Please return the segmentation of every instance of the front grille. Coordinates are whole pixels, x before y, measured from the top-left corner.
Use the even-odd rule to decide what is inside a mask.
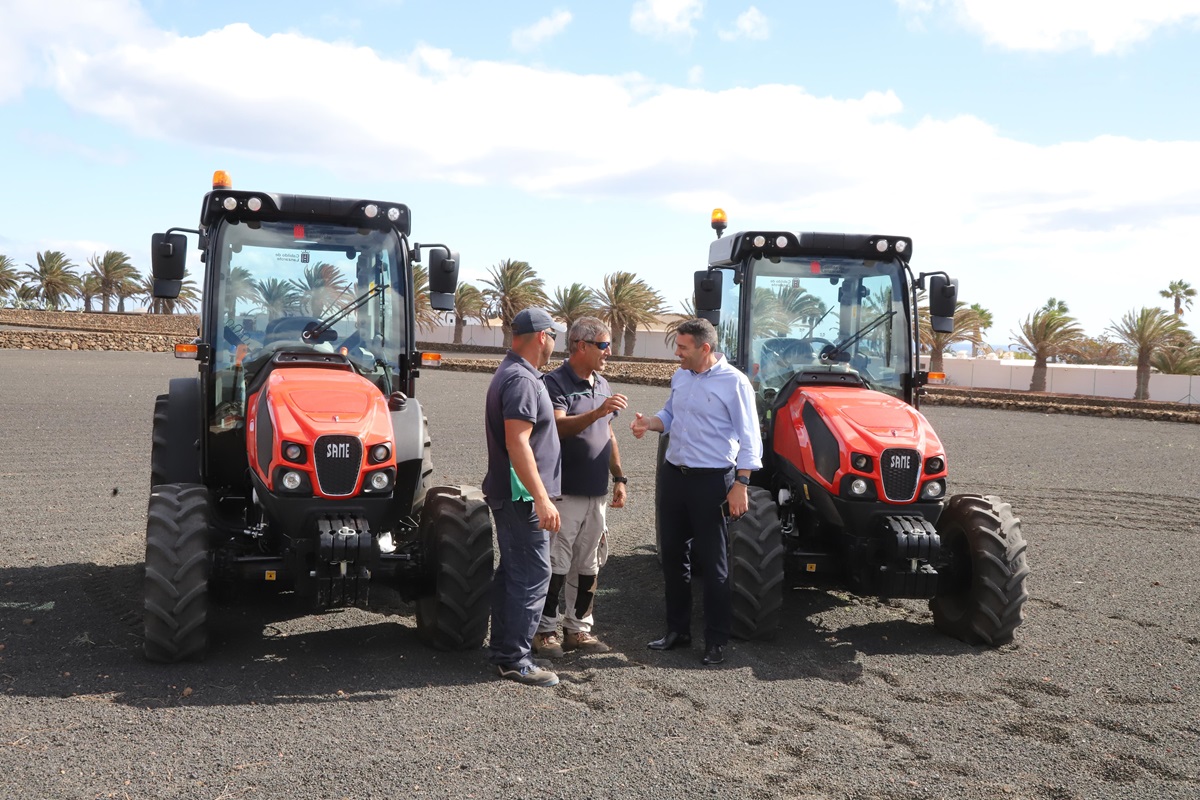
[[[911,449],[888,449],[883,451],[881,459],[881,471],[885,497],[896,502],[908,502],[914,498],[919,480],[921,461],[919,452]]]
[[[354,491],[362,464],[362,443],[357,437],[345,435],[328,435],[318,437],[314,450],[314,459],[319,488],[323,494],[331,496],[346,496]]]

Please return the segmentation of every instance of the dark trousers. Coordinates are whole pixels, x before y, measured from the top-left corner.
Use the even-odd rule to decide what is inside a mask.
[[[500,557],[493,579],[489,660],[495,664],[516,667],[532,666],[531,643],[541,617],[551,576],[549,549],[550,534],[541,528],[532,502],[505,501],[492,508]]]
[[[660,473],[662,492],[659,513],[662,567],[665,582],[667,630],[690,635],[692,604],[692,582],[693,564],[703,583],[703,593],[706,646],[727,644],[730,634],[732,615],[732,601],[728,561],[726,523],[721,507],[733,483],[734,469],[719,472],[685,473],[665,463]]]

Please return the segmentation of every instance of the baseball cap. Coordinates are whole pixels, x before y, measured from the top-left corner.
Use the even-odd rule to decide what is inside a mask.
[[[545,330],[552,330],[558,333],[565,332],[565,327],[553,319],[548,312],[541,308],[531,307],[522,310],[513,318],[512,327],[513,333],[517,335],[527,334]]]

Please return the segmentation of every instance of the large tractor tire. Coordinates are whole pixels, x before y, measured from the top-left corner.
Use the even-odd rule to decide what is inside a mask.
[[[749,510],[743,517],[728,523],[729,541],[729,562],[733,609],[732,636],[747,640],[762,640],[774,638],[781,622],[785,578],[784,574],[786,550],[783,540],[778,508],[770,492],[762,487],[750,487],[749,492]]]
[[[200,392],[198,378],[171,379],[169,393],[156,397],[152,434],[151,465],[151,489],[159,484],[186,483],[200,483],[200,473],[198,444],[200,417]]]
[[[211,565],[209,541],[211,517],[211,503],[208,489],[202,485],[182,484],[159,484],[151,493],[148,509],[144,589],[144,652],[148,660],[160,662],[173,662],[203,657],[207,646],[208,586]]]
[[[431,646],[440,650],[464,650],[480,648],[486,636],[490,612],[490,590],[494,557],[492,520],[482,493],[473,487],[436,487],[428,491],[422,514],[421,530],[427,569],[430,573],[429,592],[416,600],[416,618],[418,633]]]
[[[930,601],[936,628],[969,644],[999,646],[1012,641],[1015,630],[1025,618],[1023,608],[1028,596],[1026,581],[1029,571],[1026,560],[1026,543],[1018,518],[1013,515],[1010,505],[995,496],[958,495],[951,498],[938,523],[943,548],[948,550],[951,561],[948,592],[937,596]]]

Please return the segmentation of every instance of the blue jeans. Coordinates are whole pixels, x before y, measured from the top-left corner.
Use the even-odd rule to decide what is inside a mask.
[[[492,507],[500,556],[492,585],[491,631],[489,645],[490,663],[520,668],[532,665],[531,646],[544,606],[551,575],[551,565],[549,551],[550,534],[541,528],[532,502],[504,501],[497,507]]]

